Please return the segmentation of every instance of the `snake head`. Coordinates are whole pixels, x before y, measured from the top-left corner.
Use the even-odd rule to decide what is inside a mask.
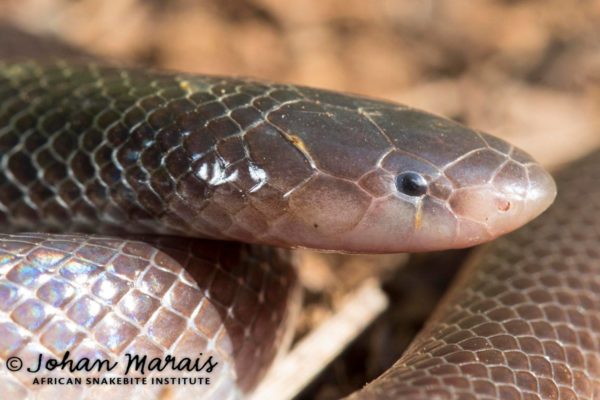
[[[543,212],[555,199],[556,187],[552,177],[526,153],[497,138],[465,127],[455,122],[420,111],[394,104],[311,89],[299,89],[306,100],[284,106],[269,115],[269,120],[303,159],[310,170],[297,186],[286,193],[289,215],[278,219],[274,226],[275,233],[289,242],[308,247],[351,252],[414,252],[466,247],[491,240],[523,225]],[[294,170],[288,162],[288,172]]]

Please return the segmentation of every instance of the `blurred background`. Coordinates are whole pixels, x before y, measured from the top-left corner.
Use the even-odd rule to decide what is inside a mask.
[[[529,152],[551,169],[592,150],[600,141],[600,1],[594,0],[437,0],[230,0],[210,1],[188,0],[0,0],[0,16],[33,33],[52,35],[103,58],[197,73],[240,75],[358,93],[404,103],[449,117],[471,126],[502,137]],[[304,398],[331,399],[354,390],[389,366],[410,340],[443,291],[465,252],[413,258],[406,269],[397,268],[407,257],[350,257],[305,255],[312,267],[302,272],[307,291],[305,312],[299,330],[299,336],[334,311],[337,299],[367,276],[376,275],[384,282],[395,306],[374,326],[304,394]]]

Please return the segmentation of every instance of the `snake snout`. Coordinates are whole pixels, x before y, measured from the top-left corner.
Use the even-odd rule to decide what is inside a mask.
[[[536,217],[549,207],[556,195],[556,186],[552,177],[529,155],[519,150],[515,150],[503,160],[500,154],[479,155],[477,173],[467,174],[461,169],[465,175],[458,182],[460,186],[449,199],[449,204],[459,221],[459,232],[457,240],[459,246],[473,244],[488,240],[517,229]],[[449,176],[457,182],[457,178],[449,171]]]
[[[555,200],[557,193],[557,186],[552,176],[540,166],[536,164],[533,164],[528,167],[529,187],[527,192],[526,201],[528,205],[526,209],[527,214],[524,216],[529,220],[535,218],[547,209]]]

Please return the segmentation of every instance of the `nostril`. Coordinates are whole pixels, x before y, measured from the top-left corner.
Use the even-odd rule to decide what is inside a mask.
[[[499,200],[497,206],[498,210],[502,212],[506,212],[510,210],[511,206],[511,202],[507,200]]]

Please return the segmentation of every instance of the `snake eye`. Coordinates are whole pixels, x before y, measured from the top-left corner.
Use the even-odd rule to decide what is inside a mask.
[[[428,187],[426,179],[421,175],[415,172],[405,172],[400,174],[396,178],[396,187],[398,191],[406,195],[414,197],[418,197],[424,195],[427,191]]]

